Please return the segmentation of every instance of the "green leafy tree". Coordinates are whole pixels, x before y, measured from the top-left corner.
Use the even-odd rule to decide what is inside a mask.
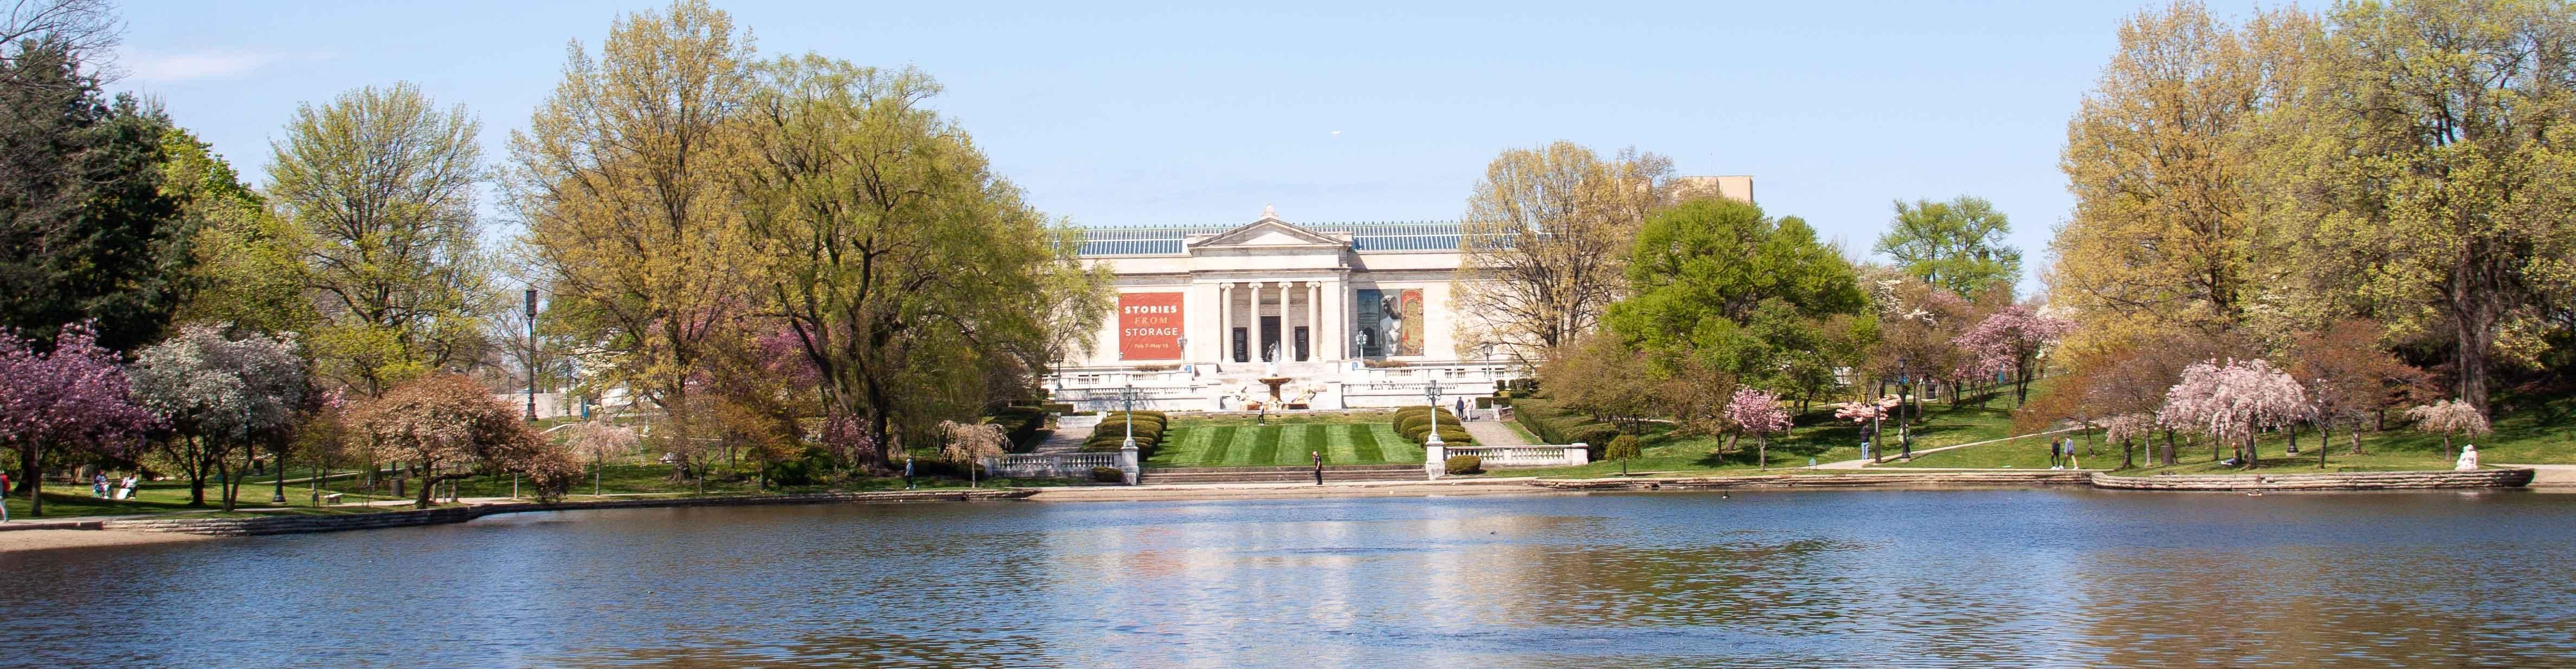
[[[2447,348],[2459,399],[2486,412],[2500,337],[2514,325],[2576,293],[2576,152],[2576,57],[2576,7],[2564,3],[2414,0],[2340,5],[2330,16],[2305,75],[2266,130],[2274,247],[2292,276],[2284,303],[2307,305],[2311,320],[2357,316],[2382,320],[2398,338],[2413,338]]]
[[[626,388],[664,410],[674,429],[655,429],[653,439],[698,433],[691,385],[734,317],[743,315],[755,287],[744,280],[756,270],[740,227],[742,204],[728,190],[746,121],[741,115],[754,88],[751,39],[724,13],[699,0],[681,0],[664,10],[620,16],[594,55],[577,42],[568,47],[563,80],[531,116],[529,128],[510,137],[511,164],[503,179],[511,207],[528,226],[527,249],[552,296],[546,317],[585,349],[577,350],[596,385]],[[664,442],[675,452],[694,451],[683,444]]]
[[[1671,160],[1660,155],[1626,150],[1606,160],[1590,149],[1566,140],[1535,148],[1506,150],[1487,166],[1485,177],[1476,184],[1460,229],[1462,262],[1452,292],[1455,312],[1484,315],[1482,319],[1461,320],[1458,331],[1461,352],[1489,344],[1501,344],[1518,357],[1529,346],[1548,352],[1596,329],[1605,308],[1618,296],[1626,253],[1640,224],[1675,192]]]
[[[10,46],[13,57],[0,60],[0,118],[0,287],[0,325],[50,341],[61,325],[92,320],[100,345],[122,352],[159,338],[171,318],[190,257],[176,202],[162,191],[162,138],[169,126],[163,115],[127,96],[106,99],[89,63],[82,62],[70,44],[37,36]]]
[[[1874,250],[1895,260],[1899,269],[1917,278],[1959,294],[1972,294],[1992,282],[2016,280],[2021,272],[2021,251],[2007,242],[2011,227],[2007,217],[1982,198],[1962,196],[1945,202],[1919,200],[1913,203],[1897,202],[1890,228],[1880,237]]]
[[[1861,317],[1868,300],[1857,282],[1856,270],[1833,248],[1817,240],[1814,231],[1797,217],[1771,218],[1749,202],[1702,198],[1684,203],[1650,217],[1638,234],[1627,273],[1630,296],[1609,307],[1609,329],[1630,345],[1657,355],[1670,372],[1683,359],[1697,360],[1710,371],[1756,387],[1799,387],[1802,376],[1825,372],[1846,363],[1826,353],[1858,347],[1830,345],[1839,326],[1847,334],[1858,326],[1836,317]]]
[[[487,263],[478,248],[474,194],[480,167],[479,125],[461,105],[443,109],[411,83],[369,87],[345,92],[326,105],[301,105],[286,127],[286,138],[274,143],[268,193],[305,236],[306,279],[322,320],[307,341],[324,374],[373,397],[408,378],[477,359],[484,342],[481,316],[494,304]]]
[[[736,184],[755,257],[774,259],[761,277],[773,307],[783,312],[800,348],[817,369],[835,413],[856,417],[876,443],[938,444],[938,421],[975,417],[990,398],[1013,391],[1055,351],[1047,326],[1068,321],[1058,313],[1084,304],[1050,297],[1047,286],[1080,269],[1069,246],[1055,246],[1043,218],[1023,201],[1018,189],[998,176],[964,131],[926,106],[938,86],[916,70],[881,71],[810,55],[763,65],[765,85],[750,105],[747,165]],[[890,465],[893,449],[884,449],[882,463]]]
[[[192,268],[185,282],[174,321],[224,323],[261,332],[305,331],[318,319],[305,290],[308,272],[303,262],[307,235],[270,211],[264,198],[240,181],[237,171],[208,145],[184,129],[171,128],[162,136],[162,190],[178,204],[182,228],[193,232],[189,245]]]

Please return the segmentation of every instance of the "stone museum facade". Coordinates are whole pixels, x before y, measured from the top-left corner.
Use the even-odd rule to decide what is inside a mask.
[[[1269,212],[1255,221],[1235,226],[1089,228],[1079,256],[1112,269],[1118,294],[1112,315],[1097,334],[1089,356],[1059,362],[1059,374],[1047,380],[1060,398],[1108,409],[1121,388],[1133,383],[1151,409],[1214,410],[1386,406],[1424,402],[1422,387],[1435,377],[1459,391],[1488,394],[1496,380],[1510,377],[1505,365],[1484,360],[1482,351],[1461,351],[1454,338],[1463,315],[1450,312],[1447,298],[1461,258],[1457,223],[1377,223],[1298,225]]]
[[[1436,379],[1449,397],[1491,394],[1497,383],[1528,372],[1503,352],[1462,345],[1456,333],[1483,326],[1479,315],[1453,312],[1450,296],[1462,259],[1459,224],[1453,222],[1293,223],[1268,210],[1257,220],[1235,225],[1088,228],[1078,254],[1084,261],[1107,266],[1115,276],[1116,304],[1086,356],[1059,361],[1045,383],[1057,398],[1091,409],[1114,409],[1123,387],[1135,386],[1141,408],[1169,410],[1324,409],[1397,406],[1424,403],[1427,386]],[[1750,201],[1750,177],[1684,177],[1684,189]]]

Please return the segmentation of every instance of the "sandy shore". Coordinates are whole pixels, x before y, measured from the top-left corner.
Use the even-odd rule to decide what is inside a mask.
[[[0,531],[0,553],[73,548],[82,548],[204,541],[218,538],[214,537],[180,533],[102,530],[41,529],[29,530]]]

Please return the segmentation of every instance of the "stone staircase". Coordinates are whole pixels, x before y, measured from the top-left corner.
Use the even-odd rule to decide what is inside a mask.
[[[1290,466],[1286,467],[1206,467],[1145,469],[1140,473],[1138,485],[1160,485],[1226,483],[1312,483],[1314,479],[1312,466]],[[1350,465],[1325,467],[1324,481],[1329,482],[1372,481],[1419,481],[1425,479],[1423,466],[1417,465]]]

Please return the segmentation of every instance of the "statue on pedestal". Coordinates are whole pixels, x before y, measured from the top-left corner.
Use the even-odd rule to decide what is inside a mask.
[[[2479,456],[2476,448],[2473,444],[2464,446],[2457,460],[2454,471],[2473,471],[2479,469]]]
[[[1265,349],[1263,358],[1265,362],[1265,377],[1275,378],[1279,376],[1278,367],[1279,348],[1277,343],[1272,343]]]

